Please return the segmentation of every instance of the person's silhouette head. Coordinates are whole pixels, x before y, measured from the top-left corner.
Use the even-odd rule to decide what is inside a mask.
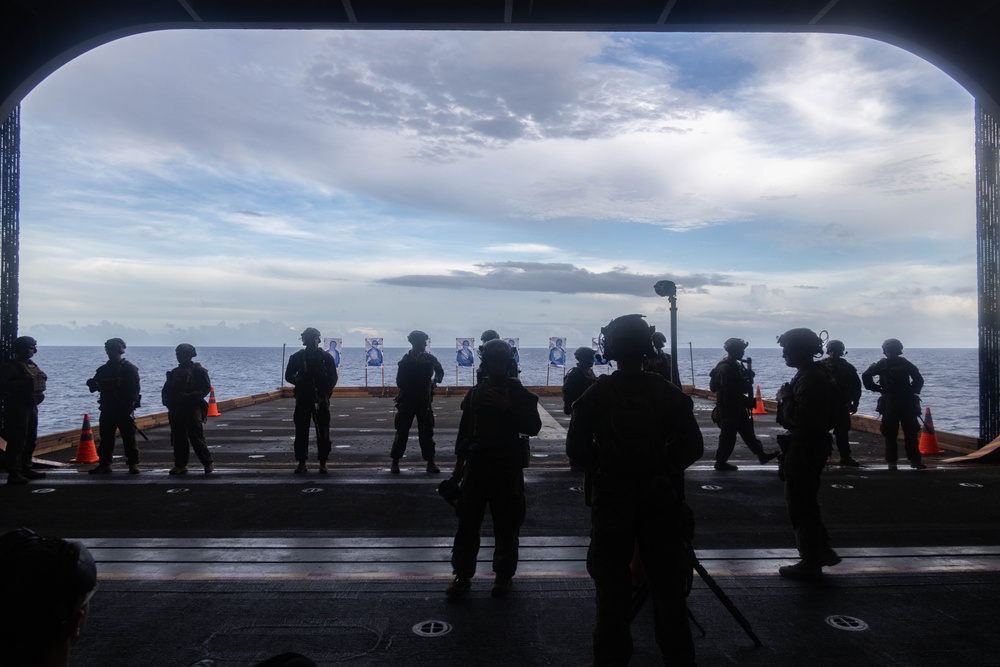
[[[41,537],[29,529],[21,528],[0,535],[0,572],[4,573],[4,601],[0,608],[0,641],[5,665],[68,665],[71,647],[81,635],[85,625],[92,597],[97,587],[96,567],[92,555],[82,544],[53,537]]]

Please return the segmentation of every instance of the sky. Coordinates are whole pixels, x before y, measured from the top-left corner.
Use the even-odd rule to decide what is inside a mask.
[[[669,333],[669,302],[652,291],[658,279],[677,283],[678,346],[717,347],[734,335],[766,348],[787,328],[806,326],[861,349],[895,336],[908,347],[976,347],[977,318],[973,97],[936,67],[902,49],[864,38],[837,35],[302,31],[169,31],[128,37],[83,54],[45,80],[22,101],[20,330],[49,345],[97,345],[116,335],[135,345],[292,345],[307,325],[356,347],[372,336],[401,347],[410,329],[428,331],[436,346],[492,328],[530,348],[559,335],[571,347],[586,344],[614,316],[642,312],[658,329]]]

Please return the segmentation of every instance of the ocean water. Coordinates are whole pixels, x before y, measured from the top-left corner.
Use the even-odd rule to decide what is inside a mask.
[[[921,403],[931,409],[937,430],[978,436],[978,351],[974,349],[906,349],[904,355],[917,365],[926,380]],[[86,412],[96,421],[97,394],[91,394],[84,383],[107,358],[102,347],[41,346],[34,360],[49,376],[45,401],[39,406],[40,434],[78,429]],[[202,347],[196,360],[209,371],[218,401],[275,390],[283,385],[283,365],[297,348],[265,347]],[[172,347],[129,347],[124,356],[140,368],[143,399],[137,415],[163,412],[160,394],[166,371],[177,365]],[[408,348],[384,348],[384,368],[367,368],[363,365],[364,348],[346,348],[342,351],[340,386],[394,386],[396,364]],[[781,385],[794,374],[782,361],[780,347],[769,350],[748,349],[763,397],[773,397]],[[708,388],[710,370],[725,354],[720,348],[678,349],[678,369],[683,383]],[[546,347],[520,349],[521,381],[527,385],[561,385],[564,369],[549,367]],[[455,369],[453,350],[432,349],[445,368],[444,386],[470,386],[473,380],[472,369]],[[882,357],[881,349],[850,349],[846,358],[861,371]],[[864,391],[859,414],[875,415],[876,394]]]

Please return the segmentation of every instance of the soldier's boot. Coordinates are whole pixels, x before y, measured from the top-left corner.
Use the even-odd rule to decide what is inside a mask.
[[[390,467],[390,473],[397,475],[401,473],[400,469],[398,459],[392,459]]]
[[[821,563],[814,561],[808,561],[804,559],[792,565],[783,566],[779,567],[779,574],[784,577],[795,580],[813,582],[817,582],[822,581],[823,576]]]
[[[492,585],[491,590],[491,596],[495,598],[501,598],[506,596],[510,591],[512,587],[512,577],[502,577],[498,575]]]
[[[927,466],[919,460],[915,460],[910,462],[910,467],[917,470],[923,470],[927,468]]]
[[[294,471],[295,474],[304,474],[307,472],[306,461],[302,460],[304,461],[299,461],[297,466]]]
[[[445,592],[448,597],[452,599],[457,599],[462,597],[469,592],[471,585],[471,577],[455,576],[454,580],[450,583]]]
[[[426,473],[436,474],[440,473],[440,470],[433,460],[428,460],[426,467]]]
[[[205,474],[210,474],[214,472],[214,462],[210,461],[204,464],[204,470]]]
[[[133,475],[140,474],[141,471],[138,463],[131,463],[128,467],[128,472]]]
[[[18,471],[13,471],[8,473],[7,484],[10,485],[21,485],[26,484],[30,481]]]
[[[852,458],[850,454],[845,455],[847,456],[842,456],[839,461],[839,466],[856,467],[860,467],[860,463]]]
[[[713,468],[717,471],[735,471],[739,469],[736,465],[729,463],[725,461],[716,461]]]
[[[168,475],[182,475],[187,474],[188,470],[186,466],[176,466],[169,470]]]
[[[319,462],[319,473],[322,474],[328,474],[329,470],[327,461],[324,460]]]
[[[88,474],[94,475],[105,474],[111,474],[112,470],[110,465],[101,463],[95,467],[89,470]]]
[[[37,471],[29,467],[21,469],[21,475],[26,478],[30,480],[37,479],[41,479],[46,477],[45,472]]]
[[[780,451],[766,452],[762,452],[758,455],[758,459],[761,464],[765,464],[775,459],[780,455]]]

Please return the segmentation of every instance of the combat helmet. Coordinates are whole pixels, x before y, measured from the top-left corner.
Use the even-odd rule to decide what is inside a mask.
[[[15,350],[37,348],[37,341],[33,337],[27,336],[22,336],[15,339],[13,343],[13,349]]]
[[[175,352],[177,354],[183,353],[186,356],[190,358],[197,356],[196,348],[192,345],[187,343],[181,343],[176,347]]]
[[[723,349],[727,352],[738,351],[743,351],[748,347],[749,343],[742,339],[733,337],[726,340],[723,345]]]
[[[815,356],[823,354],[823,342],[820,336],[808,328],[795,328],[789,330],[777,337],[777,343],[785,350],[795,350]]]
[[[304,342],[309,339],[321,340],[321,334],[319,330],[313,327],[306,327],[300,335],[300,339]]]
[[[497,331],[491,329],[487,329],[481,334],[480,339],[481,343],[485,343],[491,340],[499,339],[500,337]]]
[[[418,330],[413,330],[408,334],[407,339],[410,344],[415,344],[419,342],[424,342],[429,340],[429,336],[425,332]]]
[[[893,338],[889,338],[884,341],[882,345],[882,349],[885,354],[893,353],[898,355],[903,353],[903,345],[900,340]]]
[[[0,535],[0,566],[5,572],[18,572],[5,589],[18,600],[18,605],[7,605],[9,613],[1,613],[5,623],[13,621],[16,627],[26,624],[49,626],[68,622],[83,605],[97,585],[96,567],[92,554],[83,544],[54,537],[42,537],[25,527]]]
[[[636,356],[647,358],[652,358],[657,355],[652,343],[652,335],[656,329],[646,323],[642,314],[631,314],[615,318],[600,330],[604,340],[604,358],[610,360],[619,360],[623,357]]]
[[[582,346],[577,348],[574,352],[574,356],[578,361],[589,360],[593,360],[596,354],[596,351],[589,347]]]
[[[126,344],[124,340],[120,338],[111,338],[105,342],[104,346],[106,350],[115,350],[119,353],[124,353],[126,349]]]
[[[846,354],[846,346],[842,341],[834,339],[827,342],[826,347],[827,354],[837,354],[842,355]]]
[[[513,350],[509,344],[498,338],[486,342],[481,348],[481,357],[483,365],[488,365],[494,362],[510,363],[513,359]]]
[[[662,332],[654,331],[651,338],[653,344],[655,348],[663,348],[666,344],[666,336]]]

